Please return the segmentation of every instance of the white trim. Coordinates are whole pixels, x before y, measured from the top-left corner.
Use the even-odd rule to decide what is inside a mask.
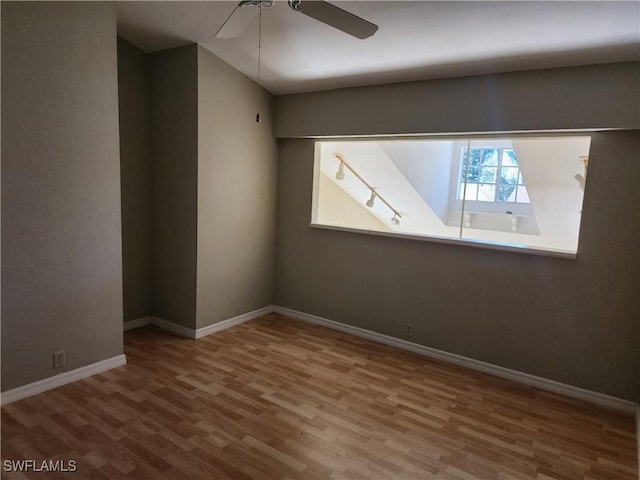
[[[118,356],[98,362],[16,388],[0,394],[0,404],[4,405],[90,376],[126,364],[126,358],[123,354]],[[154,325],[164,330],[187,338],[196,339],[271,313],[274,309],[271,305],[224,320],[215,324],[195,330],[152,316],[144,317],[123,323],[123,330],[128,330],[150,324]]]
[[[0,404],[5,405],[27,397],[35,395],[88,377],[126,364],[126,356],[122,354],[117,356],[66,372],[13,389],[0,394]]]
[[[487,249],[510,252],[531,254],[532,255],[551,257],[574,260],[577,258],[577,253],[567,251],[547,249],[539,247],[510,244],[473,239],[435,236],[415,233],[385,232],[383,231],[316,223],[312,222],[308,225],[313,228],[361,234],[420,241]]]
[[[273,311],[301,321],[318,325],[367,339],[439,360],[458,365],[538,388],[625,412],[632,413],[638,410],[638,404],[631,401],[588,390],[488,363],[414,343],[354,326],[348,325],[310,314],[279,306],[274,306]]]
[[[152,321],[153,317],[149,316],[145,316],[147,317],[143,317],[129,321],[123,323],[124,331],[126,331],[147,325],[152,323]]]
[[[160,328],[166,331],[186,338],[195,339],[196,330],[162,319],[158,317],[152,316],[151,319],[151,324]]]
[[[198,339],[203,337],[248,321],[273,312],[273,307],[270,305],[265,307],[233,317],[199,329],[193,329],[153,316],[140,319],[125,323],[125,331],[129,323],[140,322],[139,326],[147,324],[151,324],[171,333],[184,337],[192,339]],[[149,320],[145,323],[142,321],[147,319]]]
[[[378,140],[390,140],[406,138],[413,139],[437,139],[448,140],[452,138],[460,137],[465,139],[471,136],[472,140],[498,138],[505,135],[523,137],[540,134],[548,137],[563,136],[569,133],[585,134],[594,132],[625,131],[629,128],[619,127],[598,128],[592,127],[591,128],[571,129],[561,129],[547,130],[543,129],[535,130],[516,130],[494,131],[479,131],[467,132],[461,131],[424,133],[382,134],[362,134],[340,135],[300,135],[288,137],[294,139],[313,139],[322,140],[326,139],[335,140],[360,140],[364,141],[373,139]]]
[[[195,333],[195,339],[200,338],[248,321],[271,313],[273,312],[273,307],[271,305],[243,314],[219,322],[196,330]]]

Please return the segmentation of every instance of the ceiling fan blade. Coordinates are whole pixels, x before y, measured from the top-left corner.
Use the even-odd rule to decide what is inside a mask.
[[[360,39],[364,39],[373,35],[377,31],[378,26],[330,3],[320,0],[290,0],[289,5],[294,9],[308,16],[353,36]]]
[[[255,5],[255,2],[241,1],[234,9],[214,36],[217,38],[232,38],[239,37],[245,30],[259,12],[259,9],[255,8],[249,8]]]

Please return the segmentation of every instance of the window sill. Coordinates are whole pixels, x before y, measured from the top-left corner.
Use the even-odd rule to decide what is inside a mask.
[[[511,232],[517,232],[519,228],[520,219],[529,217],[526,215],[522,215],[502,213],[491,212],[473,211],[468,211],[464,213],[463,219],[465,227],[469,228],[472,226],[473,218],[476,216],[491,216],[509,219],[511,223]]]
[[[485,241],[470,239],[452,238],[431,236],[408,233],[393,233],[346,227],[313,223],[309,224],[311,228],[339,231],[360,234],[421,241],[453,245],[495,250],[541,256],[575,260],[578,254],[569,251],[546,249],[535,247],[529,247],[522,245],[496,243],[490,243]]]

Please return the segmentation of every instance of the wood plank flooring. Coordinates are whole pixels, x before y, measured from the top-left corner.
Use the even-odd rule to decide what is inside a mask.
[[[638,479],[634,417],[511,382],[272,314],[198,340],[181,339],[149,326],[125,333],[126,366],[2,407],[2,459],[76,460],[78,470],[73,473],[2,473],[2,478],[181,479],[482,479],[596,480]]]

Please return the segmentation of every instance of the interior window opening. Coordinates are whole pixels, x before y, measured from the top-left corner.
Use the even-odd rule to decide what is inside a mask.
[[[424,139],[317,141],[316,148],[312,225],[392,235],[408,236],[439,241],[453,241],[525,251],[555,253],[561,256],[576,256],[590,142],[590,135],[537,137]]]

